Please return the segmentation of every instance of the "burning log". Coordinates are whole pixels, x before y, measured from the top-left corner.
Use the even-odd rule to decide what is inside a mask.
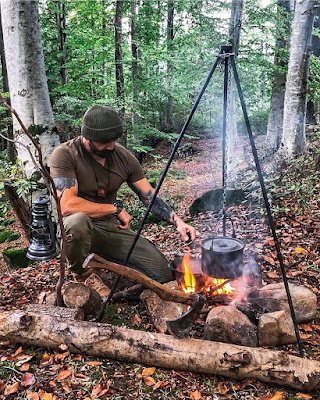
[[[24,311],[13,311],[0,313],[0,339],[13,342],[56,349],[62,344],[67,345],[72,353],[83,353],[88,355],[114,359],[120,361],[137,363],[181,370],[220,375],[237,379],[245,379],[250,378],[281,385],[285,385],[303,391],[311,391],[320,388],[320,362],[293,356],[281,351],[276,351],[260,348],[254,348],[196,339],[186,339],[180,340],[168,335],[145,332],[116,327],[106,324],[68,320],[50,315],[30,314]]]

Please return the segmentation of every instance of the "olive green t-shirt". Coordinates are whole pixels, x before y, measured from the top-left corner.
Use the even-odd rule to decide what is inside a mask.
[[[118,190],[123,182],[133,183],[144,178],[145,176],[137,159],[126,149],[122,146],[116,143],[115,148],[110,158],[106,160],[105,167],[98,163],[84,147],[81,137],[77,137],[57,147],[52,154],[50,160],[50,173],[53,178],[59,177],[76,178],[78,185],[78,196],[90,201],[97,203],[107,203],[111,204],[115,201]]]

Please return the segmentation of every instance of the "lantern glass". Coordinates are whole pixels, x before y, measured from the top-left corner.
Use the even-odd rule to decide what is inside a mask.
[[[55,230],[51,213],[48,207],[48,199],[44,197],[41,197],[35,201],[32,207],[31,214],[30,237],[30,244],[28,248],[27,257],[32,260],[39,261],[51,259],[56,256]]]

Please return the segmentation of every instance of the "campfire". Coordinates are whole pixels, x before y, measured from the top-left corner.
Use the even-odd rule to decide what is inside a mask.
[[[179,288],[187,294],[196,293],[202,293],[207,297],[219,294],[230,295],[234,294],[236,289],[232,287],[230,279],[221,279],[208,276],[202,272],[200,259],[191,256],[191,252],[182,257],[181,262],[175,269],[176,278]]]

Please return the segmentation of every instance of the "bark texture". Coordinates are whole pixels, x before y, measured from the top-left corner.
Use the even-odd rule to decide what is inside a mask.
[[[283,150],[285,158],[290,159],[303,153],[306,148],[306,137],[305,132],[306,116],[307,84],[309,72],[309,65],[311,38],[315,9],[315,2],[306,0],[297,0],[290,44],[290,55],[286,85],[284,105],[284,114],[282,140]]]
[[[63,300],[67,307],[77,309],[81,308],[83,310],[85,317],[92,318],[96,317],[99,313],[101,309],[102,305],[102,299],[98,292],[92,288],[87,286],[82,283],[75,283],[71,282],[67,287],[63,294]]]
[[[280,145],[281,141],[283,122],[284,103],[287,67],[287,63],[284,58],[282,53],[288,46],[288,39],[290,32],[291,23],[290,12],[290,3],[286,0],[278,0],[277,6],[278,20],[278,33],[276,41],[276,46],[274,62],[275,70],[273,77],[272,93],[270,103],[270,111],[268,121],[266,140],[266,149],[268,153],[273,154],[277,151]]]
[[[19,220],[26,235],[29,239],[29,229],[31,218],[29,208],[27,204],[22,197],[19,196],[15,187],[5,185],[4,188],[6,196],[10,203],[10,204]]]
[[[195,339],[177,339],[168,335],[131,330],[112,326],[107,324],[68,320],[47,315],[32,315],[22,311],[17,311],[10,313],[0,313],[0,340],[9,340],[13,342],[56,349],[62,344],[66,344],[72,353],[83,353],[94,356],[114,359],[120,361],[146,364],[166,368],[212,374],[216,374],[237,379],[250,378],[292,387],[299,390],[310,391],[319,388],[320,380],[320,362],[301,358],[279,351],[274,351],[261,348],[256,349],[247,347]]]
[[[17,112],[27,129],[35,125],[41,127],[42,132],[39,139],[45,164],[49,165],[49,159],[52,152],[59,143],[59,138],[54,129],[53,115],[48,92],[41,40],[38,7],[38,2],[34,0],[30,1],[12,0],[1,0],[1,7],[3,32],[11,105]],[[17,145],[18,158],[21,160],[25,174],[30,177],[36,169],[26,149]],[[35,155],[35,151],[30,141],[22,131],[18,122],[14,116],[13,125],[15,133],[15,138],[29,146]]]

